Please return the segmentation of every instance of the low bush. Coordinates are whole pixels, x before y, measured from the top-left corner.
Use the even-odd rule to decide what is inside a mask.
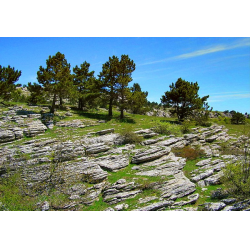
[[[143,141],[141,140],[144,139],[140,136],[134,133],[131,129],[131,127],[125,127],[120,133],[121,141],[122,139],[122,144],[138,144]]]
[[[195,159],[203,157],[205,155],[204,151],[198,148],[195,149],[189,146],[185,146],[185,147],[180,149],[178,148],[173,148],[172,151],[176,156],[186,158],[188,160],[195,160]]]
[[[171,124],[168,122],[156,122],[152,129],[155,132],[159,134],[166,135],[174,134],[175,135],[180,135],[181,133],[181,126],[175,124]]]

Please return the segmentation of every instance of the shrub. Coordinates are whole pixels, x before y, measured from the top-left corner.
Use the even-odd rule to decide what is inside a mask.
[[[238,112],[234,112],[236,113],[233,113],[231,120],[231,123],[234,124],[245,124],[245,117],[242,113]]]
[[[192,160],[203,157],[205,155],[204,151],[198,148],[195,149],[189,146],[185,146],[185,147],[180,149],[174,148],[173,147],[172,151],[176,156],[185,158],[189,160]]]
[[[125,127],[124,130],[123,129],[120,133],[120,136],[122,140],[122,144],[138,144],[142,141],[142,137],[136,134],[133,131],[132,132],[130,127]]]
[[[181,130],[181,127],[175,124],[171,124],[167,122],[157,122],[152,129],[155,132],[159,134],[166,135],[174,134],[176,135],[180,134]]]
[[[249,141],[249,137],[245,137],[245,140],[242,141],[242,146],[244,147],[244,151],[243,155],[240,160],[235,163],[231,163],[227,165],[226,166],[223,170],[224,174],[222,178],[222,182],[225,186],[229,193],[234,194],[245,197],[249,197],[250,195],[250,152]]]

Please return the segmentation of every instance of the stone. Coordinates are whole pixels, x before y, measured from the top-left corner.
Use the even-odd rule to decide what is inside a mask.
[[[114,133],[114,128],[110,128],[112,129],[107,129],[99,131],[96,132],[97,135],[103,135],[107,134]]]
[[[161,184],[155,186],[154,188],[159,190],[160,192],[161,190],[161,196],[162,198],[166,198],[170,200],[174,200],[178,198],[180,198],[193,193],[196,189],[196,185],[189,180],[183,173],[184,172],[177,173],[179,174],[174,175],[174,179],[172,179]]]
[[[103,201],[108,203],[111,204],[115,204],[120,202],[129,198],[133,198],[134,197],[138,194],[142,192],[139,188],[140,187],[133,182],[127,183],[123,183],[121,184],[116,182],[110,186],[106,187],[103,191]]]
[[[110,172],[115,172],[119,170],[128,166],[129,164],[129,155],[127,154],[124,154],[120,155],[110,155],[98,158],[97,158],[93,161],[96,162],[99,166],[105,170],[112,171]]]
[[[158,199],[158,197],[154,196],[149,196],[151,197],[140,198],[138,201],[139,204],[146,203],[150,201]]]
[[[191,178],[192,181],[197,182],[210,176],[213,175],[214,171],[215,170],[210,169],[202,173]]]
[[[0,130],[0,143],[13,141],[15,140],[15,136],[14,132],[13,132],[10,130]]]
[[[111,148],[103,143],[96,143],[98,144],[94,144],[86,147],[86,154],[96,154],[101,152],[105,152],[109,150]]]
[[[25,135],[25,136],[29,137],[33,137],[37,135],[43,134],[47,129],[47,128],[41,121],[37,120],[38,121],[34,121],[28,124],[28,127],[23,130],[23,132]]]
[[[214,203],[205,203],[204,205],[204,209],[208,211],[219,211],[223,209],[225,206],[226,208],[226,204],[222,202],[216,202]]]
[[[175,202],[171,201],[162,201],[160,202],[154,203],[145,207],[143,207],[138,209],[132,210],[135,211],[156,211],[162,208],[168,207],[172,205]]]
[[[169,153],[171,149],[170,148],[154,147],[152,146],[148,149],[143,149],[136,153],[132,158],[131,164],[132,163],[138,164],[139,163],[151,161],[159,158],[165,155],[169,154]]]
[[[41,210],[44,211],[48,211],[50,207],[48,201],[47,201],[43,202],[43,204],[41,206]]]

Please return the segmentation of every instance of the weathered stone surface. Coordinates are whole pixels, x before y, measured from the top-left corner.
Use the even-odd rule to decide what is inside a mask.
[[[178,138],[172,137],[174,138],[172,138],[159,142],[158,145],[163,146],[171,147],[172,145],[184,139],[182,137]]]
[[[98,158],[94,160],[99,166],[105,170],[106,170],[110,171],[115,172],[119,170],[128,166],[129,164],[129,155],[127,154],[123,154],[121,155],[110,155],[103,157]]]
[[[154,203],[145,207],[143,207],[138,209],[132,210],[135,211],[156,211],[162,208],[168,207],[172,205],[173,203],[173,201],[162,201],[160,202]]]
[[[150,138],[158,135],[160,134],[156,133],[149,129],[144,129],[146,130],[140,130],[135,132],[135,134],[137,134],[143,136],[145,138]]]
[[[148,196],[150,197],[140,198],[138,201],[139,204],[146,203],[150,201],[158,199],[158,197],[154,196]]]
[[[140,187],[133,182],[128,183],[124,183],[124,179],[121,179],[121,181],[119,180],[115,183],[112,185],[108,187],[103,190],[103,198],[104,202],[106,202],[110,204],[115,204],[120,202],[129,198],[135,197],[136,195],[142,192],[139,188]]]
[[[180,172],[183,168],[186,162],[184,158],[174,156],[173,153],[168,154],[170,155],[166,155],[156,160],[150,162],[144,163],[138,166],[135,166],[131,169],[139,171],[136,173],[136,175],[149,176],[172,176]]]
[[[165,137],[158,137],[160,138],[146,140],[142,142],[141,141],[141,145],[147,146],[148,145],[154,144],[165,139],[167,137],[163,136]]]
[[[114,133],[114,128],[110,128],[112,129],[107,129],[99,131],[96,132],[97,135],[103,135],[107,134]]]
[[[14,132],[13,132],[10,130],[0,130],[0,143],[13,141],[15,140],[15,136]]]
[[[211,176],[205,179],[204,180],[206,186],[211,185],[216,185],[221,183],[221,180],[220,182],[222,175],[223,177],[223,172],[222,171],[218,172],[218,173]]]
[[[82,181],[90,183],[97,183],[101,182],[106,179],[108,175],[106,171],[103,171],[100,167],[100,166],[95,163],[85,160],[85,162],[82,158],[80,162],[74,162],[65,164],[61,169],[59,167],[58,172],[59,170],[65,182],[71,183],[75,183],[79,181]]]
[[[130,162],[138,164],[139,163],[150,161],[157,159],[163,156],[168,154],[170,152],[170,148],[166,148],[158,147],[151,146],[150,148],[145,150],[146,149],[141,150],[133,156],[132,161]]]
[[[34,121],[28,124],[28,127],[23,130],[23,133],[28,137],[32,137],[37,135],[42,134],[47,130],[47,128],[41,121],[37,120],[38,121]]]
[[[209,211],[219,211],[223,209],[225,206],[226,208],[226,204],[222,202],[216,202],[214,203],[205,203],[204,206],[204,210]]]
[[[213,175],[214,171],[215,170],[210,169],[202,173],[191,178],[192,181],[197,182],[210,176]]]
[[[172,200],[183,197],[192,193],[196,190],[196,188],[195,184],[190,181],[183,173],[184,172],[177,173],[179,174],[174,175],[174,179],[172,179],[154,187],[154,188],[158,189],[162,192],[161,197],[166,198]]]
[[[107,151],[111,148],[103,143],[96,143],[98,144],[94,144],[86,147],[86,154],[94,154]]]

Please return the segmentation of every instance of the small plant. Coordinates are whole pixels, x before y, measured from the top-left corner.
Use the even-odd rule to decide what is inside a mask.
[[[132,131],[131,132],[131,127],[125,127],[120,133],[120,135],[122,139],[122,144],[138,144],[142,141],[142,137],[136,134]]]
[[[181,131],[181,130],[180,126],[179,126],[175,124],[171,124],[168,122],[156,122],[153,128],[151,129],[155,132],[159,134],[165,135],[176,134],[174,135],[179,135]]]
[[[172,149],[173,152],[176,156],[185,158],[189,160],[194,160],[198,158],[200,158],[204,156],[204,151],[198,148],[195,149],[189,146],[186,146],[186,147],[179,149]]]

